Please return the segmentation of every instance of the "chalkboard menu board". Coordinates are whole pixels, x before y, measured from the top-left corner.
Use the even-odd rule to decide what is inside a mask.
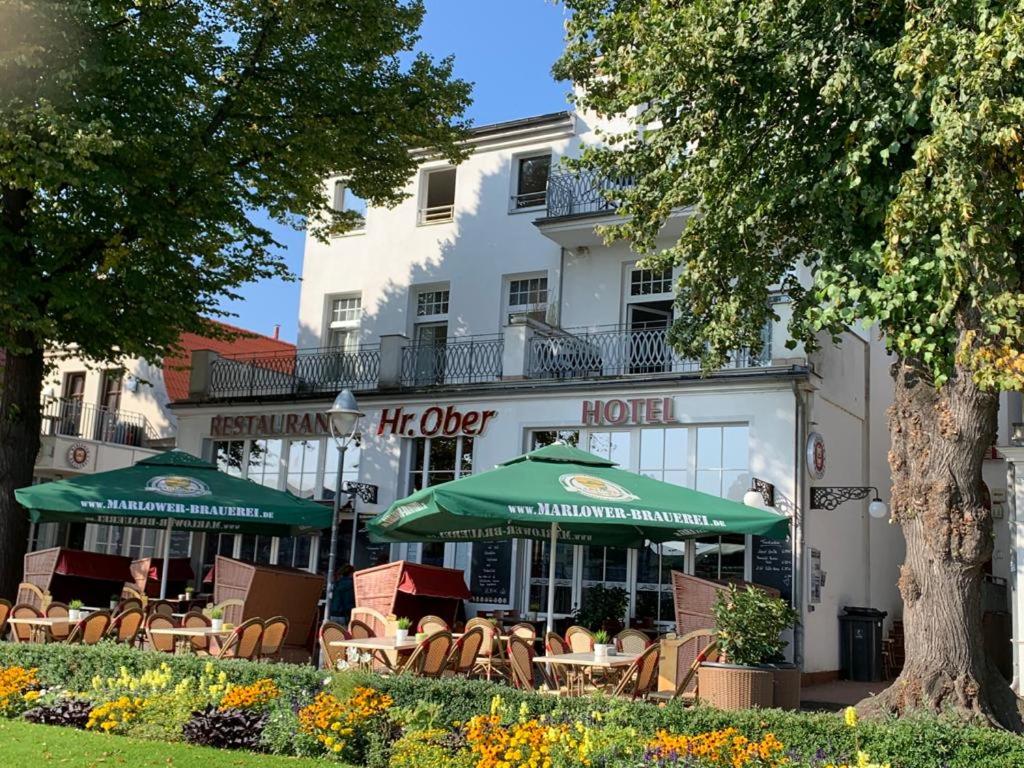
[[[488,604],[511,605],[512,541],[497,541],[495,542],[476,542],[472,546],[470,585],[471,598],[473,602]]]
[[[790,539],[778,540],[753,536],[752,570],[752,581],[758,584],[775,588],[787,602],[791,600],[792,594],[792,545]]]

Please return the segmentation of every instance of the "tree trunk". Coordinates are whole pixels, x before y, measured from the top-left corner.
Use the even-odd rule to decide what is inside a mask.
[[[998,394],[979,390],[968,371],[961,369],[940,389],[905,359],[893,365],[894,401],[889,413],[891,444],[889,459],[893,480],[891,509],[894,522],[899,522],[906,540],[906,558],[898,584],[904,603],[905,665],[898,679],[880,696],[859,703],[863,714],[902,713],[913,710],[949,711],[963,718],[1021,731],[1022,720],[1016,697],[983,648],[981,593],[982,570],[993,552],[993,522],[982,496],[982,464],[995,439]]]
[[[15,599],[18,584],[22,579],[23,557],[27,548],[29,525],[27,514],[15,501],[14,490],[31,484],[40,441],[40,392],[44,367],[43,350],[35,348],[35,341],[25,334],[23,346],[15,351],[5,349],[0,364],[0,597]]]

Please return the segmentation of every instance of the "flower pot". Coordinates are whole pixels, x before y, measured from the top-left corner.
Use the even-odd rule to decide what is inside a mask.
[[[769,665],[773,675],[773,707],[797,712],[800,708],[801,680],[801,672],[795,665],[782,663]]]
[[[594,648],[595,656],[599,658],[616,655],[616,649],[614,644],[603,644],[595,643]]]
[[[773,692],[774,680],[773,671],[767,668],[705,662],[701,664],[698,674],[699,697],[702,701],[723,710],[739,710],[757,707],[766,708],[773,706]]]
[[[400,644],[406,642],[408,639],[408,629],[395,629],[395,642]]]
[[[211,619],[211,626],[214,631],[219,631],[223,630],[223,618],[219,619]]]
[[[178,596],[178,601],[181,602],[186,601],[187,597],[184,593],[180,593]]]
[[[109,607],[112,611],[116,609],[118,605],[119,601],[120,600],[114,599],[112,599],[109,604]]]
[[[71,622],[78,622],[82,618],[80,609],[68,609],[68,620]]]

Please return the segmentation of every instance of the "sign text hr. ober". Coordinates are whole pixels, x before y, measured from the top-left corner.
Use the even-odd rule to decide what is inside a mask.
[[[609,425],[667,424],[678,423],[674,411],[674,397],[647,398],[600,400],[583,400],[581,421],[584,426]]]
[[[427,437],[440,436],[477,436],[482,434],[490,420],[498,414],[495,410],[472,410],[463,412],[450,405],[446,407],[432,406],[424,409],[420,415],[415,412],[404,412],[402,407],[382,409],[377,431],[378,435],[390,434],[410,437],[418,435]]]

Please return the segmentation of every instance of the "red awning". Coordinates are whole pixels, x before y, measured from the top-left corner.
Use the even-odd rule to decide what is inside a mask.
[[[168,579],[172,582],[190,581],[195,577],[189,558],[171,558]],[[148,577],[150,580],[160,581],[162,577],[161,572],[162,558],[152,558],[150,562],[150,567]]]
[[[53,572],[62,575],[124,583],[133,581],[130,567],[131,559],[127,557],[69,549],[62,549],[59,555]]]
[[[419,565],[412,563],[406,563],[397,590],[406,594],[457,599],[470,599],[470,593],[465,583],[463,571],[458,570]]]

